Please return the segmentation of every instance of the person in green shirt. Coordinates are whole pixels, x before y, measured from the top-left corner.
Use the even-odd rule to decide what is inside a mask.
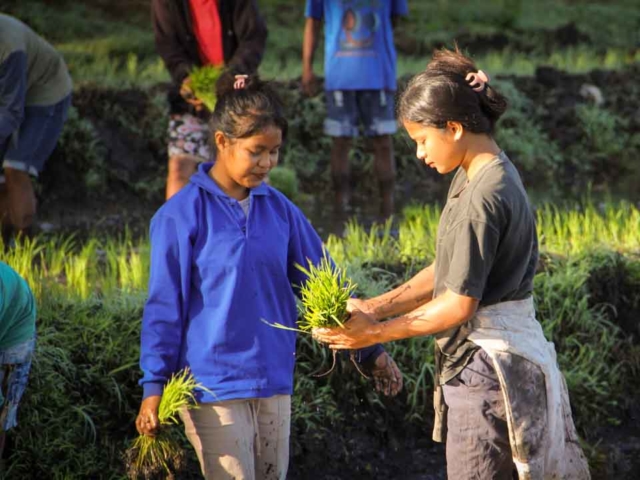
[[[67,117],[67,113],[71,103],[72,81],[62,55],[50,44],[19,20],[7,15],[0,14],[0,217],[4,230],[5,241],[9,239],[13,230],[28,232],[33,223],[36,212],[36,198],[31,178],[37,178],[55,147]]]
[[[34,296],[26,281],[7,264],[0,262],[0,407],[0,459],[4,448],[6,431],[17,425],[17,415],[19,403],[27,385],[33,352],[35,347],[35,334],[36,306]]]

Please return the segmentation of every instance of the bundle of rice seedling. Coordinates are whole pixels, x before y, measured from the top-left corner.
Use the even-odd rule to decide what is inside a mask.
[[[147,479],[158,478],[165,478],[174,479],[174,471],[179,471],[184,465],[184,453],[172,429],[166,427],[178,424],[178,414],[181,408],[196,408],[194,393],[195,388],[202,388],[195,380],[189,369],[185,369],[173,375],[164,388],[159,408],[158,415],[160,426],[158,433],[153,437],[142,435],[138,436],[131,447],[124,453],[128,476],[132,479],[141,478]]]
[[[344,328],[344,324],[348,319],[347,302],[352,296],[357,286],[346,274],[344,270],[334,265],[326,255],[316,266],[310,260],[308,269],[301,265],[295,266],[307,276],[307,281],[300,287],[300,316],[297,329],[291,328],[278,323],[269,323],[269,325],[288,330],[292,330],[304,333],[311,333],[313,328],[332,328],[339,327]],[[330,369],[325,373],[317,376],[325,376],[334,370],[336,362],[336,353],[334,349],[333,354],[333,363]],[[366,377],[357,364],[354,352],[350,352],[350,359],[360,373]]]
[[[204,66],[195,68],[190,75],[191,82],[190,86],[195,96],[202,101],[209,111],[213,112],[217,101],[216,90],[216,84],[224,68],[210,65],[206,65]]]
[[[300,308],[301,317],[298,322],[299,329],[308,333],[314,328],[323,328],[342,327],[349,316],[347,309],[347,301],[353,294],[357,286],[353,283],[344,270],[336,266],[325,256],[317,266],[310,262],[308,269],[300,265],[295,266],[308,277],[307,281],[303,284],[300,290],[301,301]]]

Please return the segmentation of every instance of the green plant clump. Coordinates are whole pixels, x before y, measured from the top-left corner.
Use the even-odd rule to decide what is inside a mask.
[[[347,302],[354,292],[357,286],[347,276],[344,270],[335,266],[326,255],[317,266],[309,261],[309,269],[297,264],[298,269],[307,275],[308,279],[300,289],[301,303],[301,317],[298,323],[300,330],[307,332],[315,328],[343,326],[348,317]]]
[[[165,478],[174,478],[172,470],[180,470],[184,464],[184,453],[181,449],[179,444],[169,429],[164,428],[178,423],[178,413],[183,408],[195,408],[194,389],[202,386],[197,384],[192,374],[187,368],[173,376],[165,386],[159,407],[158,417],[160,425],[160,429],[157,435],[153,437],[142,435],[138,436],[131,447],[125,454],[129,478],[135,479],[141,477],[148,479],[164,473]]]
[[[191,87],[195,96],[203,102],[209,111],[213,112],[217,101],[215,89],[216,84],[223,70],[222,68],[209,65],[206,65],[195,69],[190,73]]]
[[[299,183],[296,171],[290,167],[280,166],[271,171],[269,174],[269,184],[281,192],[291,200],[294,201],[298,195],[299,191]]]

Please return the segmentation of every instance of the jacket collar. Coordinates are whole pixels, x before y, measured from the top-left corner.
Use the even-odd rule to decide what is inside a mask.
[[[203,163],[198,166],[197,172],[191,176],[190,181],[202,189],[217,196],[228,197],[228,196],[216,183],[208,174],[214,163]],[[263,182],[255,188],[250,189],[250,196],[259,196],[270,195],[270,187],[265,183]]]

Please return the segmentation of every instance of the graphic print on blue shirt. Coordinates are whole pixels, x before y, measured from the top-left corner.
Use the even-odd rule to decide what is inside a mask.
[[[393,39],[392,17],[406,15],[408,11],[406,0],[307,0],[306,17],[325,20],[325,90],[396,90],[396,55]]]

